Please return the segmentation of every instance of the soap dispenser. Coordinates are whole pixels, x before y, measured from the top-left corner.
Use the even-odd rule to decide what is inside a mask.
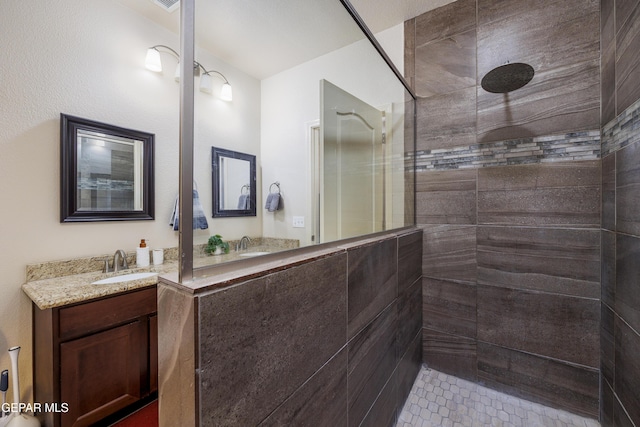
[[[137,267],[148,267],[150,263],[149,249],[146,244],[145,239],[141,239],[140,245],[137,249],[136,254],[136,259]]]

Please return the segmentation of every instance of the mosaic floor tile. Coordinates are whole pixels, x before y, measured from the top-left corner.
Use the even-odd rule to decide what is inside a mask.
[[[483,427],[487,426],[502,427],[600,427],[598,421],[555,409],[514,397],[444,373],[423,366],[415,382],[395,427]]]

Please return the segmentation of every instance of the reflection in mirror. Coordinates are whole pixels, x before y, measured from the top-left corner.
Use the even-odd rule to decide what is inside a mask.
[[[153,219],[153,135],[62,114],[61,119],[61,173],[62,178],[61,201],[61,222]]]
[[[213,217],[223,217],[256,216],[256,157],[248,154],[212,147]]]
[[[143,141],[117,137],[82,129],[77,131],[77,153],[78,157],[77,178],[77,202],[79,211],[92,211],[96,210],[111,211],[141,211],[143,207],[141,165],[143,164],[142,155]]]
[[[213,103],[196,91],[194,115],[208,120],[196,120],[193,173],[196,180],[204,180],[210,172],[203,145],[212,140],[222,140],[236,151],[256,154],[258,176],[255,197],[256,217],[234,220],[223,217],[244,213],[239,204],[245,182],[228,172],[235,168],[233,158],[212,161],[215,167],[213,192],[214,219],[208,234],[220,234],[231,243],[231,253],[220,257],[205,256],[201,249],[209,235],[194,234],[193,254],[198,277],[215,273],[209,266],[240,259],[244,252],[268,253],[334,241],[407,226],[414,224],[413,175],[413,96],[339,0],[281,0],[275,8],[271,3],[246,0],[196,0],[195,44],[198,56],[230,76],[235,84],[233,103]],[[404,26],[400,24],[379,35],[395,59],[404,55]],[[269,211],[270,184],[280,183],[282,208]],[[250,238],[247,249],[243,249],[244,236]]]

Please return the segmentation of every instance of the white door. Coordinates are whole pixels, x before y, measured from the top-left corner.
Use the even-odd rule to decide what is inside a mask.
[[[383,112],[373,107],[325,80],[321,80],[321,107],[320,130],[321,151],[320,232],[320,241],[327,242],[384,230],[384,155]]]

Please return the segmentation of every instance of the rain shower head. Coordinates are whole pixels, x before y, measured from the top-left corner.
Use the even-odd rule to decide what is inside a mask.
[[[510,63],[497,67],[490,71],[482,78],[481,85],[485,91],[493,93],[507,93],[518,89],[524,86],[531,81],[534,75],[534,70],[532,66],[524,63]]]

